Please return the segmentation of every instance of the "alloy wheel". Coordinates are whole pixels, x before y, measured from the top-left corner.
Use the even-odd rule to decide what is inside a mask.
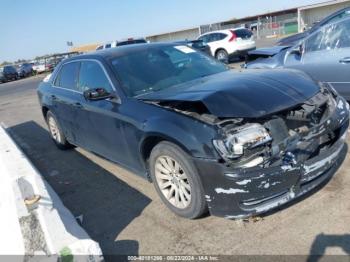
[[[191,187],[185,172],[179,163],[175,160],[168,156],[161,156],[156,159],[155,166],[155,175],[159,189],[167,200],[170,203],[177,208],[184,209],[188,207],[190,203],[191,199]]]
[[[49,117],[48,121],[48,125],[49,127],[50,133],[52,137],[56,142],[61,143],[61,137],[59,129],[57,125],[57,124],[56,120],[52,117]]]

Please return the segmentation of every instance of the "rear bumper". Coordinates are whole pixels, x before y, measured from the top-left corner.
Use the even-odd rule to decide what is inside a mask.
[[[259,167],[244,168],[234,169],[226,165],[215,160],[199,159],[195,159],[195,163],[199,171],[204,190],[207,203],[211,214],[214,215],[229,218],[242,218],[251,216],[266,212],[291,201],[307,193],[331,178],[342,163],[347,153],[347,146],[345,143],[345,138],[349,124],[349,113],[347,108],[337,110],[337,111],[330,119],[332,123],[337,123],[332,128],[338,129],[338,136],[330,147],[309,159],[299,163],[279,165],[265,168]],[[329,130],[322,128],[323,131],[318,134],[313,134],[312,140],[317,139],[317,136],[325,135]],[[327,125],[331,127],[329,120]],[[294,152],[292,148],[289,152]]]

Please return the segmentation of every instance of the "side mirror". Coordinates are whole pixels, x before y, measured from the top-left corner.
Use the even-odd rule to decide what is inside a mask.
[[[83,92],[83,96],[88,100],[101,100],[106,99],[112,97],[112,94],[107,91],[106,89],[102,88],[92,88],[94,89],[89,89]]]

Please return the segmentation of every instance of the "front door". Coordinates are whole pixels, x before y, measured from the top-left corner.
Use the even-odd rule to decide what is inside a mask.
[[[316,80],[323,82],[327,82],[333,86],[342,96],[349,100],[350,98],[350,20],[346,20],[341,22],[327,26],[308,37],[304,42],[304,51],[300,59],[286,59],[286,65],[284,66],[302,70],[307,73]]]
[[[81,130],[80,136],[84,137],[85,144],[80,145],[90,151],[94,152],[111,160],[128,166],[130,161],[128,151],[129,153],[128,141],[126,141],[123,131],[124,120],[119,110],[121,105],[115,101],[108,99],[93,101],[84,99],[82,103],[83,109],[80,113],[79,118],[80,132]],[[98,88],[103,88],[110,92],[114,91],[112,84],[103,66],[100,62],[93,60],[87,60],[81,62],[78,85],[78,89],[82,92],[89,89]]]

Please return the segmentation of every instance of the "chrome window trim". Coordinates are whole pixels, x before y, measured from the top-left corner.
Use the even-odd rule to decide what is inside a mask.
[[[113,91],[117,92],[117,91],[108,74],[102,63],[99,60],[91,58],[86,58],[88,59],[80,58],[82,59],[77,59],[70,61],[68,61],[62,64],[59,69],[58,72],[52,82],[52,87],[70,91],[73,92],[81,94],[83,94],[83,92],[62,87],[56,86],[55,83],[56,80],[59,75],[61,70],[64,65],[71,63],[78,62],[82,62],[87,61],[96,62],[102,69],[110,84],[113,90]],[[120,100],[120,99],[121,98],[117,99]],[[79,81],[79,78],[78,79]]]

